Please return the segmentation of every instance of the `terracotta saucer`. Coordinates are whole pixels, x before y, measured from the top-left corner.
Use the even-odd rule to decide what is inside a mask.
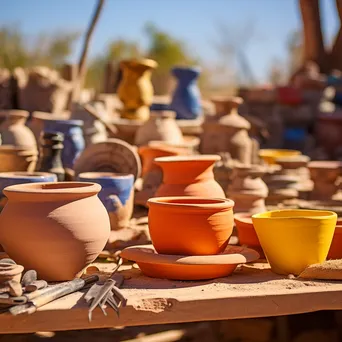
[[[238,264],[242,264],[259,259],[259,255],[256,251],[244,247],[232,246],[228,246],[224,252],[218,255],[196,256],[187,256],[175,255],[157,254],[153,245],[139,245],[125,248],[121,253],[122,257],[129,260],[134,261],[138,264],[142,272],[149,277],[170,279],[175,280],[201,280],[212,279],[227,276],[233,273]]]

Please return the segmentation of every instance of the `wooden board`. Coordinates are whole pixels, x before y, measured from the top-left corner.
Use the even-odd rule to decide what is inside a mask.
[[[125,266],[122,272],[125,278],[124,292],[128,298],[128,305],[121,310],[120,318],[108,308],[108,316],[104,316],[98,308],[94,313],[93,321],[89,323],[87,316],[87,307],[83,299],[83,292],[78,292],[60,299],[41,308],[34,315],[12,316],[7,313],[0,315],[0,333],[27,333],[39,331],[51,331],[102,328],[169,323],[259,317],[285,315],[331,309],[342,309],[342,282],[332,281],[308,281],[289,279],[273,274],[269,269],[268,264],[258,264],[242,266],[232,276],[211,281],[197,282],[185,282],[154,279],[143,276],[138,269]],[[110,272],[113,265],[107,263],[100,266],[104,272]]]

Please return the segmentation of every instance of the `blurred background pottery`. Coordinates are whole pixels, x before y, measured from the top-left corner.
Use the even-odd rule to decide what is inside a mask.
[[[276,149],[261,149],[259,152],[259,157],[267,164],[271,165],[276,164],[276,160],[277,158],[286,157],[296,156],[301,155],[301,152],[296,150]]]
[[[107,172],[91,172],[87,173],[82,173],[78,175],[78,181],[91,182],[100,184],[102,188],[98,196],[103,204],[106,208],[109,215],[112,230],[117,230],[123,228],[128,227],[133,211],[134,187],[134,176],[131,174],[119,174]]]
[[[33,269],[37,271],[39,278],[49,281],[61,281],[70,280],[81,275],[85,267],[95,260],[107,242],[110,232],[110,224],[107,212],[97,195],[101,189],[100,185],[92,183],[70,182],[61,182],[57,183],[38,183],[13,185],[4,189],[3,191],[8,201],[0,216],[0,242],[9,257],[27,269]]]
[[[155,195],[158,197],[173,196],[195,196],[213,198],[225,198],[225,193],[219,184],[215,181],[213,171],[215,162],[220,160],[222,158],[217,155],[194,155],[190,156],[176,156],[156,158],[154,163],[163,169],[163,182],[158,189]]]
[[[165,254],[192,255],[208,255],[217,254],[223,252],[227,245],[233,229],[233,210],[234,202],[227,199],[212,199],[197,197],[181,197],[156,197],[148,200],[149,212],[148,217],[150,234],[153,245],[157,252]]]
[[[264,252],[273,272],[286,275],[291,274],[298,275],[308,266],[313,264],[322,263],[327,257],[335,229],[337,217],[336,213],[328,211],[310,210],[278,210],[253,215],[252,219],[254,227]]]
[[[1,159],[0,168],[0,172],[23,171],[27,171],[32,172],[35,170],[38,158],[38,151],[35,149],[29,149],[22,147],[18,147],[11,145],[0,145],[0,161]]]

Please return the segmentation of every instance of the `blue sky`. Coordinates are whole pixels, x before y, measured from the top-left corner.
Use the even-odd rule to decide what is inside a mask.
[[[217,60],[217,55],[214,46],[214,42],[217,38],[217,22],[225,23],[230,30],[232,35],[237,34],[244,28],[251,27],[253,37],[245,48],[245,53],[255,76],[260,80],[265,80],[270,65],[275,58],[284,59],[286,55],[285,43],[289,33],[301,27],[300,16],[297,6],[297,0],[107,0],[105,8],[93,38],[91,49],[91,56],[103,52],[108,42],[120,38],[137,41],[143,46],[147,44],[143,32],[143,28],[146,22],[153,22],[156,26],[185,41],[190,51],[198,56],[208,64]],[[0,0],[0,25],[19,25],[28,37],[43,33],[69,30],[84,33],[95,4],[95,0]],[[328,41],[332,39],[338,27],[338,22],[333,0],[321,0],[324,33]],[[70,57],[70,61],[76,61],[79,51],[79,43]]]

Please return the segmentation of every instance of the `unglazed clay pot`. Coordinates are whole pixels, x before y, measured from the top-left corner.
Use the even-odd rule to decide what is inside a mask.
[[[5,188],[3,191],[8,201],[0,216],[0,242],[7,254],[14,260],[28,269],[36,270],[40,279],[51,281],[61,281],[70,280],[81,275],[85,267],[94,261],[105,245],[108,239],[110,231],[110,224],[107,212],[97,195],[101,189],[100,185],[92,183],[70,182],[61,182],[59,183],[40,183],[15,185]]]
[[[100,184],[102,188],[98,196],[108,211],[112,230],[117,230],[123,228],[128,227],[133,211],[134,187],[134,176],[131,174],[118,174],[107,172],[90,172],[86,173],[82,173],[78,175],[78,180],[86,182],[92,182]]]
[[[211,199],[200,197],[192,197],[180,196],[178,197],[156,197],[148,200],[149,210],[148,218],[149,224],[149,229],[153,245],[158,253],[184,255],[209,255],[221,253],[225,250],[232,232],[233,226],[233,210],[234,202],[228,199]]]
[[[36,166],[38,158],[38,150],[27,149],[22,147],[16,147],[12,145],[2,145],[0,148],[0,172],[25,171],[33,172]]]
[[[328,255],[327,259],[342,259],[342,224],[337,224],[335,229],[333,238]]]
[[[177,156],[156,158],[155,163],[163,169],[163,182],[158,189],[155,195],[158,197],[171,196],[195,196],[211,198],[225,198],[225,193],[219,184],[215,181],[213,171],[214,163],[222,158],[217,155],[195,155],[191,156]]]

